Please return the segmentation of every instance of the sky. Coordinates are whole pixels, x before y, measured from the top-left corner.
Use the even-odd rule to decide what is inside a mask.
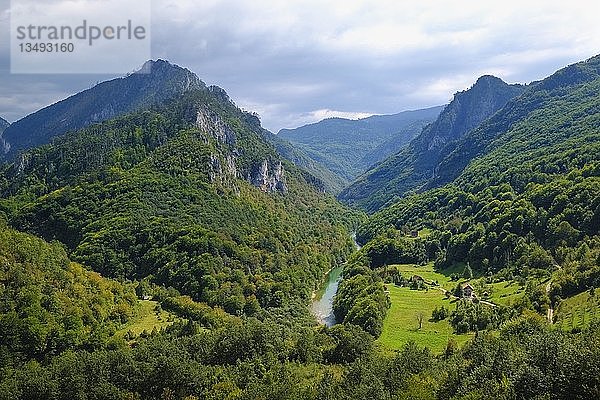
[[[280,128],[292,128],[333,116],[359,118],[374,114],[386,114],[448,103],[457,91],[468,89],[482,74],[492,74],[510,83],[526,83],[544,78],[559,68],[600,53],[600,25],[597,21],[595,1],[511,0],[496,1],[394,0],[361,1],[345,0],[251,0],[146,0],[139,3],[151,9],[151,57],[164,59],[193,71],[206,83],[223,87],[239,107],[259,113],[263,126],[276,133]],[[47,105],[115,76],[99,74],[10,74],[9,1],[0,0],[0,116],[12,122]],[[53,5],[68,7],[79,0],[47,0]],[[141,66],[146,59],[130,66],[131,71]]]

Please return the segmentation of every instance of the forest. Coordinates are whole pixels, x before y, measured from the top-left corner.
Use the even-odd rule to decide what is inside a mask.
[[[547,79],[531,85],[457,143],[440,164],[449,166],[424,186],[370,215],[344,205],[323,191],[324,183],[278,153],[256,115],[239,109],[221,88],[200,86],[174,99],[60,135],[0,166],[0,399],[588,399],[600,397],[600,320],[593,311],[579,324],[567,310],[583,297],[596,308],[600,274],[600,57],[563,69]],[[343,265],[343,277],[332,305],[337,325],[318,325],[308,306],[328,270]],[[391,328],[396,321],[406,317],[412,327]],[[418,308],[406,315],[411,297]]]

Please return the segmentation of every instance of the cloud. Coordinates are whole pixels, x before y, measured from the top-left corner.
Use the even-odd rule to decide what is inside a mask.
[[[239,106],[258,112],[264,125],[274,131],[332,115],[354,117],[380,113],[389,113],[446,103],[456,91],[467,89],[481,74],[493,74],[511,82],[528,82],[542,78],[563,66],[599,53],[600,26],[594,17],[595,3],[588,1],[565,2],[552,0],[485,2],[433,0],[410,1],[314,0],[277,2],[268,0],[241,1],[229,0],[153,0],[152,50],[153,58],[165,58],[197,73],[206,82],[224,87]],[[4,68],[0,72],[0,99],[0,115],[17,115],[70,91],[80,90],[98,80],[99,76],[72,77],[30,76],[26,78],[8,75]],[[32,101],[23,105],[18,86],[14,81],[31,86]],[[52,84],[35,97],[34,90],[43,83]],[[0,69],[6,48],[0,45]]]

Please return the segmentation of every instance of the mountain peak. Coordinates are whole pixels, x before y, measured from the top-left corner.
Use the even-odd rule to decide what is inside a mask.
[[[486,74],[479,77],[475,83],[474,86],[482,84],[507,84],[502,79],[497,77],[493,75]]]
[[[493,75],[486,74],[479,77],[473,85],[468,89],[457,93],[457,95],[464,95],[466,94],[470,97],[476,98],[487,95],[495,96],[497,92],[511,91],[511,88],[516,88],[520,90],[524,89],[524,85],[518,84],[509,84],[500,78]]]
[[[187,69],[175,64],[173,64],[166,60],[160,59],[155,60],[149,60],[144,63],[134,74],[141,74],[162,75],[171,73],[176,72],[184,72],[190,75],[196,76],[195,74]]]
[[[160,59],[146,61],[139,70],[126,76],[103,82],[93,87],[47,107],[25,117],[9,126],[2,135],[6,143],[4,150],[11,153],[8,157],[14,156],[18,151],[48,143],[52,138],[70,131],[81,129],[91,124],[101,122],[148,107],[164,103],[189,91],[206,88],[205,84],[193,73],[189,70]]]
[[[167,67],[171,67],[182,68],[174,64],[172,64],[166,60],[160,59],[156,59],[158,60],[149,60],[144,63],[142,67],[138,70],[139,72],[150,73],[154,67],[161,67],[159,68]]]
[[[511,85],[492,75],[483,75],[469,89],[456,93],[452,101],[444,109],[433,123],[429,125],[402,150],[367,172],[340,194],[339,199],[347,203],[360,206],[369,211],[374,211],[394,197],[401,197],[420,189],[435,176],[437,166],[443,154],[459,139],[503,107],[513,98],[521,94],[525,87],[517,84]]]

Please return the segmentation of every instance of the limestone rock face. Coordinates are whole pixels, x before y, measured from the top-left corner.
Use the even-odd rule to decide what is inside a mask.
[[[5,154],[9,152],[10,150],[10,143],[9,143],[0,135],[0,149],[3,154]]]
[[[0,118],[0,154],[5,154],[9,152],[10,150],[10,143],[9,143],[3,138],[2,134],[6,128],[10,125],[7,121],[2,118]]]
[[[287,192],[287,186],[285,182],[285,175],[284,168],[280,160],[273,165],[269,163],[269,161],[265,159],[256,169],[253,174],[249,177],[249,181],[256,187],[268,193],[278,192],[284,194]]]
[[[232,146],[236,146],[235,132],[215,113],[203,106],[198,110],[196,121],[196,125],[201,132],[209,135],[221,144],[226,144]]]
[[[244,176],[244,171],[240,171],[237,165],[237,159],[240,153],[237,147],[235,132],[220,116],[202,105],[197,112],[195,125],[199,130],[205,143],[213,143],[218,150],[218,154],[211,154],[209,164],[209,176],[212,182],[226,182]],[[282,161],[264,159],[253,166],[246,172],[246,180],[254,186],[267,193],[287,193],[287,186],[285,180],[285,172]]]

